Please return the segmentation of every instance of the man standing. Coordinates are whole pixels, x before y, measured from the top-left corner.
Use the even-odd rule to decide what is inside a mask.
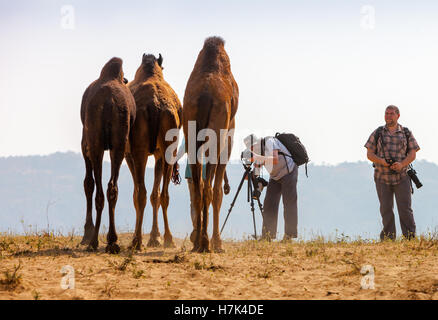
[[[395,195],[402,233],[405,238],[410,239],[415,237],[416,228],[411,203],[411,183],[410,178],[407,174],[407,169],[410,163],[416,159],[416,152],[420,149],[411,131],[397,123],[400,116],[399,108],[391,104],[385,111],[385,119],[386,125],[375,130],[370,136],[365,146],[367,149],[367,158],[372,161],[375,168],[374,177],[377,193],[380,203],[380,212],[382,217],[383,229],[380,235],[381,240],[388,238],[394,240],[396,237],[396,231],[394,214],[393,209],[393,200]]]
[[[298,220],[297,213],[297,189],[298,167],[294,162],[288,149],[275,137],[268,137],[256,140],[255,136],[251,134],[253,141],[258,141],[252,146],[253,158],[256,168],[264,165],[270,176],[264,201],[263,208],[263,217],[262,238],[269,240],[276,238],[277,230],[278,213],[280,198],[282,197],[284,209],[284,220],[285,228],[283,240],[287,241],[293,238],[297,238],[297,224]]]

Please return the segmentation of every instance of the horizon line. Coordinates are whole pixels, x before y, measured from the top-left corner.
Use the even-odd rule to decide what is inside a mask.
[[[71,153],[82,157],[82,154],[83,153],[71,150],[65,151],[57,151],[49,153],[43,154],[24,154],[14,155],[0,156],[0,160],[3,159],[14,158],[37,157],[47,157],[58,154],[67,154]],[[368,159],[359,159],[354,161],[346,160],[335,163],[327,162],[323,161],[321,162],[317,162],[309,161],[308,165],[323,166],[336,166],[341,164],[356,163],[360,163],[364,162],[371,163]],[[427,159],[416,158],[415,161],[422,162],[426,162],[438,165],[438,162]],[[229,160],[228,164],[232,164],[241,163],[240,158],[233,158]],[[109,162],[111,161],[104,158],[103,161],[105,162]],[[125,158],[122,163],[126,165]],[[185,156],[180,159],[186,159],[186,154]],[[106,151],[104,155],[107,155]],[[148,164],[147,167],[151,167]],[[154,163],[154,161],[151,162]],[[153,160],[155,159],[150,159]]]

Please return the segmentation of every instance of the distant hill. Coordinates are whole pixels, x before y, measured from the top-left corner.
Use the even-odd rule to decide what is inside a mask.
[[[0,158],[0,233],[9,231],[17,233],[42,230],[48,228],[66,234],[73,231],[77,234],[82,234],[85,215],[85,198],[83,188],[83,180],[85,171],[82,155],[71,152],[39,156],[13,157]],[[306,238],[321,235],[328,237],[342,236],[376,238],[380,232],[381,222],[377,197],[373,180],[373,169],[367,161],[355,163],[343,163],[335,166],[317,165],[309,165],[309,178],[305,177],[304,170],[300,169],[298,185],[299,231],[301,237]],[[416,161],[415,166],[424,187],[414,192],[413,205],[418,231],[423,233],[437,230],[438,222],[437,214],[438,202],[438,165],[425,161]],[[178,186],[170,185],[169,221],[174,236],[185,238],[191,231],[188,188],[184,178],[182,184]],[[135,222],[135,212],[132,200],[133,185],[130,173],[126,165],[122,165],[119,182],[119,195],[116,210],[116,226],[118,231],[133,231]],[[250,205],[246,201],[246,183],[238,197],[224,231],[224,238],[242,239],[253,233],[253,226]],[[231,193],[224,197],[221,214],[221,227],[243,173],[241,164],[228,164],[227,170],[231,186]],[[146,187],[148,191],[148,203],[146,207],[143,229],[146,234],[151,228],[152,213],[149,197],[152,188],[153,168],[148,168],[146,174]],[[109,178],[110,166],[106,161],[104,165],[103,183],[105,190]],[[283,208],[280,204],[279,223],[279,237],[283,235]],[[259,234],[261,227],[261,215],[256,205],[256,224]],[[103,231],[108,224],[107,202],[103,215]],[[210,210],[210,235],[212,220],[212,210]],[[162,233],[162,216],[160,211],[160,229]],[[181,162],[181,172],[184,172],[185,163]]]

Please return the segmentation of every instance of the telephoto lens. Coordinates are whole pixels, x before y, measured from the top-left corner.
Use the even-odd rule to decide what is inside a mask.
[[[415,184],[417,189],[421,188],[423,186],[421,182],[419,180],[416,174],[416,171],[412,168],[410,168],[407,172],[407,173],[410,178],[414,183]]]

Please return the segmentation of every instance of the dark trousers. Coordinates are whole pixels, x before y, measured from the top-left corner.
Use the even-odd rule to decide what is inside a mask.
[[[406,175],[398,185],[389,185],[375,181],[378,196],[380,203],[380,212],[382,217],[383,229],[380,235],[381,240],[386,238],[395,239],[396,235],[395,219],[393,210],[394,206],[394,195],[395,195],[401,228],[404,237],[408,239],[415,237],[416,227],[413,214],[413,211],[411,207],[411,187],[410,178]]]
[[[266,238],[275,239],[277,232],[278,210],[279,208],[280,196],[283,200],[285,227],[285,238],[297,238],[297,224],[298,220],[297,213],[297,188],[298,168],[295,164],[293,171],[278,180],[270,179],[268,184],[263,206],[263,222],[262,237]]]

